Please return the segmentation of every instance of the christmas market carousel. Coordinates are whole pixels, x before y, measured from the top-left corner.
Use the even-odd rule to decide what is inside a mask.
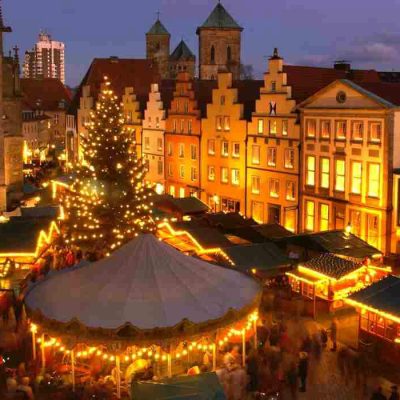
[[[244,363],[245,357],[246,341],[256,334],[257,313],[261,292],[259,284],[251,278],[235,270],[210,264],[202,260],[185,255],[150,234],[143,234],[125,245],[103,260],[51,274],[47,279],[32,286],[29,290],[25,300],[28,313],[31,319],[33,356],[39,358],[45,369],[47,360],[61,359],[70,376],[73,389],[79,379],[88,379],[93,370],[108,370],[110,376],[116,385],[117,395],[121,396],[121,382],[128,384],[136,371],[151,364],[157,376],[170,376],[181,373],[196,362],[198,358],[209,360],[210,369],[216,369],[219,348],[231,342],[241,343]]]

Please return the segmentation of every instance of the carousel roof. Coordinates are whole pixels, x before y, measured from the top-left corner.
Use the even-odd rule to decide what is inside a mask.
[[[39,283],[30,290],[26,298],[26,303],[30,310],[38,310],[47,319],[66,323],[75,319],[89,328],[117,329],[127,323],[137,328],[144,329],[171,327],[186,319],[196,324],[221,318],[231,310],[240,310],[254,302],[260,291],[260,287],[253,279],[233,270],[213,265],[192,257],[187,256],[149,234],[145,234],[138,237],[116,251],[109,257],[95,263],[81,267],[60,272]]]

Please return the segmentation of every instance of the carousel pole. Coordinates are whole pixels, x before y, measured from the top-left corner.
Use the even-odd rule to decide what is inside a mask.
[[[242,331],[242,363],[243,367],[245,367],[246,355],[246,331],[244,328]]]
[[[71,365],[72,383],[72,391],[75,392],[75,358],[75,354],[74,350],[71,350]]]
[[[172,360],[171,353],[170,351],[167,355],[168,372],[168,377],[171,378],[172,376]]]
[[[41,336],[41,355],[42,367],[44,373],[45,371],[46,366],[45,349],[45,337],[43,333]]]
[[[216,371],[216,345],[214,342],[212,348],[213,364],[213,371]]]
[[[117,384],[117,398],[120,399],[121,397],[121,379],[120,362],[120,357],[118,354],[116,357],[116,366]]]
[[[36,340],[37,326],[33,324],[31,324],[32,342],[32,354],[33,360],[36,360],[37,353],[36,348]]]

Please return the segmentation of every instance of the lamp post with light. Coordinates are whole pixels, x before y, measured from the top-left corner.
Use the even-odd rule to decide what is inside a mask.
[[[218,195],[215,194],[213,197],[214,207],[214,213],[217,213],[217,206],[219,203],[219,199]]]

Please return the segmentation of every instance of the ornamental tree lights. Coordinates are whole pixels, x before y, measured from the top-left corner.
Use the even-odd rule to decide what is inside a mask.
[[[70,188],[65,194],[63,200],[65,211],[65,238],[66,242],[90,247],[102,242],[108,251],[114,250],[138,235],[139,232],[153,232],[155,228],[151,215],[151,201],[152,189],[144,183],[145,171],[145,165],[136,153],[136,146],[129,133],[124,127],[124,119],[118,99],[112,90],[110,81],[105,77],[104,84],[95,109],[91,114],[91,119],[87,126],[88,134],[81,138],[84,151],[84,161],[74,172],[76,177]]]

